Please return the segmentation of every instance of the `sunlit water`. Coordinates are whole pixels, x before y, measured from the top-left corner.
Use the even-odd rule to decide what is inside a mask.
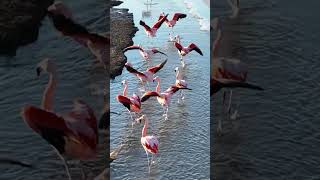
[[[166,90],[169,86],[175,82],[175,75],[174,68],[181,65],[177,51],[172,42],[168,42],[170,29],[164,24],[159,30],[156,38],[151,40],[146,35],[144,31],[139,24],[139,20],[143,19],[148,24],[154,23],[158,18],[159,14],[163,11],[170,14],[169,18],[171,18],[174,12],[180,12],[187,13],[188,17],[178,22],[174,29],[175,33],[183,37],[182,44],[186,45],[191,42],[197,43],[204,53],[203,57],[195,52],[193,52],[186,57],[186,62],[185,77],[192,91],[185,92],[185,100],[184,104],[178,104],[178,94],[175,94],[172,99],[168,115],[168,120],[164,121],[162,114],[162,108],[154,97],[142,105],[143,112],[149,118],[151,127],[148,130],[148,134],[155,134],[158,138],[160,143],[159,148],[159,152],[154,162],[151,167],[151,173],[149,174],[146,154],[140,143],[141,131],[144,124],[137,124],[131,130],[131,124],[130,117],[124,106],[116,101],[116,96],[124,90],[121,84],[121,80],[128,79],[128,96],[135,92],[141,96],[140,85],[136,77],[124,70],[121,76],[119,76],[111,82],[111,88],[110,99],[111,111],[122,113],[119,115],[111,114],[111,149],[115,149],[122,144],[123,148],[117,159],[111,165],[111,179],[209,179],[209,152],[210,148],[209,125],[209,69],[210,63],[209,59],[210,55],[209,32],[200,30],[199,19],[191,15],[184,1],[152,1],[157,5],[151,6],[151,17],[146,17],[142,18],[142,13],[146,8],[142,0],[136,1],[131,1],[127,0],[120,6],[124,8],[129,8],[134,15],[134,21],[139,30],[133,39],[135,44],[139,44],[149,48],[152,44],[168,54],[168,62],[157,74],[161,79],[161,91]],[[132,51],[126,53],[128,60],[137,68],[142,71],[146,69],[147,65],[142,61],[138,51]],[[209,7],[203,6],[202,1],[195,4],[195,8],[202,6],[203,16],[209,19]],[[165,56],[157,56],[152,60],[152,64],[157,64],[163,62]],[[150,87],[153,91],[157,83],[150,83]]]
[[[94,58],[88,50],[69,38],[59,36],[53,27],[50,21],[46,17],[41,28],[38,40],[32,44],[19,49],[16,57],[10,58],[0,57],[0,112],[1,116],[0,137],[0,156],[21,160],[32,164],[35,167],[29,168],[24,168],[14,165],[0,164],[0,179],[28,179],[32,180],[55,179],[62,179],[66,178],[64,167],[59,159],[48,143],[35,133],[25,124],[20,115],[21,108],[26,104],[40,105],[42,94],[47,83],[47,75],[45,74],[37,79],[35,67],[45,57],[49,57],[53,59],[57,65],[58,71],[58,86],[55,94],[54,109],[58,112],[65,112],[71,110],[73,99],[79,97],[89,104],[94,110],[99,120],[103,105],[102,90],[104,72],[93,63]],[[106,32],[104,9],[104,1],[98,1],[94,2],[73,0],[66,3],[71,8],[77,21],[86,26],[92,31],[101,33]],[[74,179],[78,179],[79,169],[75,169],[76,166],[70,165],[72,174]],[[102,167],[96,164],[95,169],[100,170]],[[100,159],[100,164],[104,162],[104,159]]]
[[[319,130],[320,126],[319,115],[319,64],[320,54],[319,47],[320,27],[318,22],[319,16],[310,12],[318,12],[319,2],[314,0],[308,1],[291,1],[287,0],[279,1],[268,0],[264,1],[248,0],[250,1],[241,1],[239,18],[234,20],[227,20],[223,30],[229,37],[233,37],[231,45],[232,57],[238,58],[249,65],[250,71],[248,77],[250,82],[254,82],[265,88],[265,92],[257,92],[246,90],[237,90],[234,94],[234,106],[240,101],[239,113],[240,117],[233,122],[234,125],[232,129],[229,121],[224,124],[225,135],[221,137],[213,136],[214,161],[212,166],[214,175],[216,180],[225,179],[319,179],[320,156],[319,151]],[[225,1],[215,1],[212,12],[213,16],[225,17],[231,13]],[[213,127],[216,128],[217,119],[222,118],[221,101],[222,93],[218,93],[213,102]]]

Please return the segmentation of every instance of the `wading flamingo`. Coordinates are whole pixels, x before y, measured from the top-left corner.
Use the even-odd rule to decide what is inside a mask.
[[[167,115],[172,95],[178,91],[183,89],[192,90],[186,87],[177,87],[176,85],[172,85],[165,91],[161,93],[160,92],[160,78],[155,76],[154,81],[157,81],[156,91],[147,91],[141,98],[141,102],[143,102],[147,100],[151,97],[157,97],[158,102],[163,108],[164,114],[162,115],[166,118],[164,119],[167,120]]]
[[[174,35],[173,29],[177,22],[178,21],[181,19],[186,18],[187,16],[187,14],[180,13],[176,13],[172,16],[174,17],[170,20],[169,21],[167,17],[165,20],[165,25],[166,23],[167,27],[171,28],[172,35],[173,33]],[[164,17],[165,17],[165,14],[166,13],[162,12],[159,17],[159,20]]]
[[[152,135],[147,135],[148,122],[148,118],[144,115],[138,119],[141,123],[141,120],[144,120],[144,125],[142,131],[141,139],[141,143],[147,155],[148,162],[149,174],[150,172],[150,167],[152,163],[153,159],[153,155],[158,153],[158,150],[159,142],[156,136]],[[152,154],[151,163],[150,163],[148,155],[150,153]]]
[[[134,94],[130,97],[127,97],[128,81],[123,79],[122,84],[124,86],[123,93],[122,95],[119,94],[116,98],[118,102],[124,105],[127,109],[131,117],[132,122],[132,126],[133,126],[134,120],[132,115],[131,112],[137,113],[141,112],[141,104],[140,97],[138,95]]]
[[[168,14],[165,16],[164,16],[159,20],[151,27],[147,25],[144,21],[140,20],[139,24],[144,27],[144,29],[148,37],[156,37],[157,30],[158,30],[165,21],[168,15]]]
[[[108,59],[109,54],[106,49],[110,48],[110,41],[109,37],[105,37],[101,35],[95,33],[91,33],[84,27],[74,22],[71,11],[61,2],[57,2],[52,5],[48,7],[48,16],[52,21],[54,26],[62,35],[70,37],[82,45],[88,48],[91,52],[97,59],[100,62],[106,67]]]
[[[244,63],[237,59],[230,58],[218,57],[217,49],[221,41],[222,33],[219,27],[219,21],[217,18],[213,20],[213,29],[217,31],[217,37],[213,43],[212,56],[212,66],[213,64],[212,72],[211,85],[210,83],[211,89],[211,96],[223,88],[247,88],[257,90],[263,90],[263,88],[246,82],[248,71],[248,66]],[[231,108],[232,94],[232,90],[230,90],[229,103],[227,110],[230,115]],[[219,118],[217,131],[220,135],[222,132],[222,122]],[[226,92],[224,92],[223,99],[223,108],[225,112],[225,102]]]
[[[143,59],[148,61],[152,59],[150,58],[155,54],[159,53],[164,55],[166,56],[168,55],[160,51],[156,48],[147,49],[143,49],[143,47],[139,45],[132,45],[134,46],[130,46],[124,49],[123,52],[124,53],[130,50],[139,50],[140,54],[143,58]]]
[[[138,77],[145,89],[145,83],[151,82],[153,81],[153,77],[157,72],[163,68],[167,61],[166,59],[165,61],[155,66],[148,68],[145,72],[141,72],[137,70],[132,67],[131,63],[127,62],[125,65],[127,71]]]
[[[182,87],[187,88],[188,84],[187,84],[186,80],[182,79],[185,77],[183,77],[182,68],[178,67],[176,67],[175,70],[176,75],[176,79],[175,86],[180,87]],[[184,90],[180,90],[180,97],[183,101],[184,99]]]
[[[52,145],[63,162],[65,166],[69,179],[71,179],[67,164],[62,155],[66,155],[76,159],[85,160],[93,159],[96,158],[98,138],[97,121],[93,110],[84,102],[80,100],[75,100],[73,109],[69,112],[65,114],[59,114],[54,112],[53,107],[54,91],[57,85],[57,76],[56,67],[53,61],[49,59],[45,59],[39,63],[37,67],[37,75],[40,76],[41,71],[49,73],[49,82],[43,94],[41,106],[40,108],[30,105],[26,105],[22,110],[21,115],[27,125],[34,131],[43,137],[48,143]]]
[[[183,68],[185,65],[183,58],[185,56],[190,53],[190,52],[194,50],[195,51],[201,55],[202,57],[203,55],[203,54],[199,47],[195,44],[194,43],[190,43],[187,47],[183,47],[180,43],[176,42],[174,44],[175,46],[178,50],[180,57],[180,58]]]

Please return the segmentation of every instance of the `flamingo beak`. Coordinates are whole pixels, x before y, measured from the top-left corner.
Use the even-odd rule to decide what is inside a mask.
[[[36,68],[37,76],[38,77],[39,77],[41,73],[41,68],[39,67]]]

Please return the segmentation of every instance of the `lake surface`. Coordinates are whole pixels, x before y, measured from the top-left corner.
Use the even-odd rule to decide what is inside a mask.
[[[248,80],[265,88],[265,92],[257,92],[246,90],[238,90],[234,91],[233,101],[235,106],[240,102],[238,119],[233,122],[233,128],[228,121],[224,125],[225,134],[221,138],[214,134],[211,142],[214,152],[212,170],[214,179],[242,179],[246,180],[253,179],[320,179],[320,154],[319,150],[320,145],[319,96],[320,38],[320,26],[318,22],[319,16],[313,12],[317,12],[320,2],[315,0],[307,1],[294,1],[284,0],[280,1],[268,0],[249,0],[240,2],[241,10],[238,18],[233,20],[224,19],[226,25],[222,28],[226,35],[233,38],[230,45],[231,56],[240,59],[249,65],[249,71]],[[216,131],[216,123],[218,118],[222,118],[221,99],[223,93],[218,93],[212,103],[212,114],[213,130]],[[211,12],[214,17],[225,17],[231,13],[226,1],[216,1]]]
[[[35,167],[29,168],[24,168],[14,165],[0,164],[0,179],[22,179],[26,180],[61,179],[66,179],[64,167],[62,163],[48,143],[35,133],[25,124],[20,115],[21,108],[26,104],[32,104],[40,107],[42,95],[48,80],[47,75],[43,75],[38,79],[36,75],[36,66],[43,58],[48,57],[52,58],[56,63],[58,70],[58,85],[55,95],[54,107],[56,112],[68,112],[72,107],[72,102],[74,98],[81,98],[93,108],[99,120],[103,105],[103,68],[99,67],[92,62],[96,59],[88,50],[69,38],[60,36],[54,28],[47,17],[43,22],[39,35],[38,40],[34,43],[19,49],[15,58],[0,57],[0,112],[1,116],[0,137],[0,157],[10,157],[30,163]],[[77,22],[87,27],[91,31],[101,33],[106,32],[105,19],[105,1],[100,0],[92,2],[88,1],[71,0],[66,2],[73,12]],[[105,159],[100,157],[99,162],[91,163],[92,171],[98,175],[105,163]],[[70,169],[73,178],[78,179],[80,172],[75,162],[71,162]],[[84,169],[85,173],[89,170]]]
[[[131,1],[127,0],[119,7],[124,8],[129,8],[134,15],[134,21],[139,30],[133,39],[135,44],[140,44],[145,47],[155,46],[159,48],[164,52],[168,54],[168,62],[157,74],[161,79],[161,91],[163,91],[175,82],[175,75],[174,68],[181,65],[177,51],[172,42],[168,42],[170,29],[164,24],[159,30],[156,38],[152,40],[148,39],[142,27],[139,24],[139,20],[143,19],[148,24],[154,23],[161,12],[170,13],[169,18],[171,18],[174,12],[180,12],[187,13],[188,17],[178,22],[174,29],[175,34],[179,33],[182,38],[182,42],[185,46],[190,42],[195,42],[202,50],[205,56],[201,56],[194,52],[190,54],[186,57],[186,61],[185,78],[192,91],[185,92],[185,100],[184,104],[178,104],[178,94],[174,95],[172,99],[168,115],[168,120],[164,121],[162,114],[162,108],[154,98],[142,104],[143,113],[149,118],[151,127],[148,130],[148,134],[154,133],[159,138],[159,152],[149,174],[148,169],[146,153],[140,143],[141,131],[143,124],[136,124],[131,130],[131,123],[130,116],[122,104],[118,103],[116,99],[117,94],[122,92],[121,80],[128,79],[128,96],[135,92],[141,96],[140,85],[136,77],[124,70],[121,76],[116,77],[111,83],[110,98],[110,105],[111,111],[120,113],[120,115],[112,114],[110,132],[111,149],[119,148],[120,144],[124,146],[118,157],[111,165],[111,179],[209,179],[210,173],[210,160],[209,156],[210,146],[210,136],[209,129],[210,121],[209,116],[210,112],[209,101],[209,88],[210,60],[210,35],[209,31],[201,30],[206,26],[201,26],[199,17],[208,22],[210,16],[209,7],[205,5],[203,1],[187,5],[184,1],[153,1],[153,3],[159,3],[151,7],[151,17],[142,17],[142,11],[146,11],[146,7],[143,0]],[[140,70],[146,70],[147,66],[142,60],[137,50],[125,53],[129,60],[134,66]],[[163,62],[165,58],[164,56],[155,56],[151,64],[157,64]],[[157,83],[150,83],[150,87],[153,91]]]

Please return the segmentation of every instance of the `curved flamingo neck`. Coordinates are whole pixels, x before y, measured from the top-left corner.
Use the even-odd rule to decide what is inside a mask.
[[[156,92],[159,93],[160,93],[160,79],[157,79],[157,83],[158,81],[156,88]]]
[[[128,84],[127,81],[124,86],[123,95],[123,96],[127,96],[127,92]]]
[[[213,44],[213,46],[212,53],[213,57],[217,57],[217,49],[221,41],[222,34],[220,29],[218,29],[217,36]]]
[[[42,102],[41,106],[43,109],[48,111],[53,110],[53,105],[54,91],[57,85],[57,78],[56,71],[52,71],[54,72],[49,73],[49,81],[45,90],[42,98]]]
[[[148,124],[148,120],[149,119],[145,118],[144,126],[142,130],[142,137],[148,136],[147,135],[147,130]]]

